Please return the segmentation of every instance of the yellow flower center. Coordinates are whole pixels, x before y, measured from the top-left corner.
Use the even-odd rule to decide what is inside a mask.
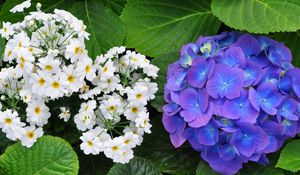
[[[31,47],[28,49],[31,53],[33,50],[33,48]]]
[[[18,47],[21,48],[22,46],[22,44],[19,40]]]
[[[47,71],[52,71],[53,69],[52,65],[46,65],[45,68]]]
[[[12,122],[12,120],[10,118],[6,118],[5,121],[6,124],[11,124]]]
[[[38,81],[39,85],[42,86],[46,83],[46,82],[44,78],[40,78]]]
[[[28,132],[26,133],[28,134],[26,134],[28,138],[32,139],[34,136],[34,132],[30,131]]]
[[[88,74],[91,70],[91,68],[88,64],[85,69],[85,70]]]
[[[129,144],[131,140],[130,139],[126,139],[124,143],[127,144]]]
[[[67,79],[69,82],[75,82],[75,77],[73,75],[69,75]]]
[[[136,107],[132,107],[131,111],[134,113],[137,113],[138,112],[138,108]]]
[[[39,115],[41,112],[41,108],[40,107],[36,107],[34,110],[35,113]]]
[[[109,106],[108,110],[111,112],[115,112],[116,108],[115,106]]]
[[[10,57],[12,53],[12,51],[10,50],[8,51],[7,52],[7,56]]]
[[[7,28],[5,26],[3,29],[4,32],[7,32]]]
[[[56,89],[60,87],[60,83],[56,81],[52,83],[52,87]]]
[[[117,150],[118,152],[119,148],[118,146],[114,146],[113,145],[112,150],[116,152]]]
[[[136,98],[139,100],[144,96],[140,93],[136,95]]]
[[[79,47],[75,47],[74,51],[76,55],[77,54],[82,54],[83,53],[83,49]]]
[[[92,147],[93,145],[92,141],[89,141],[87,142],[88,146]]]
[[[104,67],[103,70],[104,73],[108,71],[108,68],[106,67]]]

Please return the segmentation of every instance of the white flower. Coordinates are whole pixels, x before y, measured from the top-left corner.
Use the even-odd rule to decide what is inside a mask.
[[[58,117],[61,119],[63,119],[66,123],[69,119],[71,115],[70,112],[70,110],[68,108],[64,107],[60,107],[60,110],[61,112]]]
[[[146,95],[148,99],[149,98],[151,100],[153,100],[155,98],[155,94],[158,90],[158,86],[157,83],[151,82],[149,78],[145,78],[144,81],[138,82],[135,84],[138,86],[143,86],[147,87]]]
[[[51,99],[55,99],[63,96],[67,91],[64,86],[63,83],[60,78],[59,75],[56,75],[49,78],[49,86],[47,87],[46,92],[47,96],[51,97]]]
[[[159,68],[151,64],[147,65],[147,66],[143,68],[144,73],[145,73],[149,76],[153,78],[156,78],[158,75]]]
[[[134,122],[132,122],[128,125],[130,126],[124,127],[126,128],[122,131],[125,133],[131,132],[136,135],[138,136],[138,141],[137,145],[141,145],[141,144],[143,141],[144,130],[138,127],[137,128]]]
[[[124,112],[124,114],[127,120],[133,121],[138,117],[139,113],[144,112],[142,111],[147,111],[146,107],[142,106],[144,105],[136,104],[131,104],[133,105],[129,105],[128,109]]]
[[[82,103],[80,107],[80,111],[78,112],[81,112],[94,113],[94,109],[96,109],[96,105],[97,105],[95,100],[91,100],[86,103]]]
[[[46,91],[47,86],[48,86],[50,81],[50,77],[48,73],[49,72],[38,70],[37,73],[32,73],[31,76],[30,82],[32,85],[32,92],[39,95],[39,96],[43,96],[42,97],[46,95],[45,91]]]
[[[18,52],[22,51],[21,49],[30,47],[30,39],[27,34],[28,33],[26,33],[23,31],[22,31],[16,35],[15,34],[12,41],[14,44],[14,50]]]
[[[68,44],[66,47],[65,56],[67,59],[71,59],[72,64],[73,63],[80,59],[81,58],[86,55],[86,51],[85,48],[84,43],[78,40],[74,39],[70,40],[69,46]]]
[[[19,140],[21,140],[21,144],[24,146],[28,147],[29,148],[36,142],[38,138],[42,137],[44,133],[42,128],[37,128],[33,125],[31,126],[29,126],[25,127],[25,133],[21,139]]]
[[[84,81],[80,80],[80,79],[77,75],[73,65],[69,65],[68,67],[63,67],[63,72],[61,76],[62,82],[73,92],[78,92],[80,88],[82,88],[84,85]]]
[[[7,134],[7,137],[12,140],[20,139],[21,138],[23,133],[24,133],[24,129],[25,123],[21,122],[17,112],[16,111],[12,111],[9,109],[7,109],[7,110],[3,112],[1,110],[0,115],[0,128],[2,128],[2,131]]]
[[[28,107],[26,109],[27,115],[26,113],[27,117],[26,121],[37,125],[38,126],[43,126],[48,123],[48,119],[50,118],[51,114],[49,111],[49,109],[42,100],[34,100],[28,103]]]
[[[100,73],[101,80],[106,80],[106,79],[111,77],[114,76],[114,73],[116,69],[113,64],[113,62],[109,59],[105,64],[104,66],[100,68],[102,70],[99,70],[99,75]]]
[[[137,135],[132,132],[128,132],[123,136],[124,138],[124,142],[125,146],[128,146],[126,147],[132,148],[136,147],[136,146],[139,142],[139,140],[138,135]]]
[[[145,131],[143,132],[150,133],[151,133],[150,127],[151,129],[152,125],[148,122],[150,122],[149,115],[149,113],[143,112],[144,113],[140,113],[138,118],[135,120],[136,126],[137,127],[141,128]]]
[[[19,92],[19,94],[20,96],[23,101],[23,102],[27,103],[31,101],[32,97],[32,93],[30,89],[21,89]]]
[[[59,68],[59,66],[61,63],[59,60],[55,59],[54,58],[50,56],[46,56],[45,58],[41,58],[40,57],[39,62],[38,64],[40,68],[44,71],[47,71],[49,73],[56,73]]]
[[[14,42],[11,40],[9,40],[6,45],[3,57],[3,61],[11,63],[15,58],[16,56],[16,52],[14,52]]]
[[[138,104],[145,105],[147,104],[148,97],[147,96],[148,88],[145,86],[140,86],[138,85],[133,88],[135,89],[131,89],[127,91],[128,99],[128,101],[134,104]]]
[[[19,12],[23,12],[25,8],[26,9],[29,8],[31,5],[31,0],[27,0],[22,3],[17,5],[10,10],[10,12],[14,13]]]
[[[124,105],[121,101],[121,99],[117,96],[109,96],[107,100],[102,101],[99,108],[105,119],[110,119],[110,120],[114,119],[115,114],[122,112],[123,112],[123,105]]]
[[[0,32],[3,39],[4,37],[7,41],[10,37],[10,36],[14,34],[15,33],[14,31],[13,24],[12,26],[10,22],[3,22],[3,26],[1,30],[0,28]]]
[[[104,148],[104,153],[106,156],[107,157],[113,159],[114,161],[119,158],[122,154],[125,148],[124,139],[124,138],[120,136],[120,137],[113,138],[113,139],[107,142],[106,143],[105,150]]]
[[[134,157],[132,149],[128,149],[129,148],[121,150],[123,151],[120,156],[115,158],[116,159],[113,159],[114,162],[124,164],[129,163],[130,160]]]
[[[91,154],[96,155],[100,153],[101,148],[103,144],[101,143],[99,138],[94,135],[93,133],[89,132],[85,132],[80,138],[81,141],[82,139],[82,143],[80,145],[81,150],[83,150],[85,154]]]
[[[75,122],[78,129],[82,131],[85,131],[87,129],[92,129],[95,124],[95,115],[94,113],[86,112],[81,112],[77,114],[76,114],[74,118],[74,122]]]
[[[91,81],[96,77],[95,66],[94,68],[92,60],[88,57],[85,57],[85,59],[83,59],[77,63],[77,69],[76,67],[77,74],[80,78],[82,80],[85,78],[90,81]]]

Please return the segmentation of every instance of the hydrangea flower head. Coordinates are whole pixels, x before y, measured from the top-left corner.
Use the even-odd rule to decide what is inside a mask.
[[[243,34],[235,32],[225,32],[219,35],[199,38],[195,43],[190,43],[182,47],[179,60],[169,66],[164,98],[167,104],[163,108],[163,123],[166,130],[170,135],[171,142],[177,148],[187,141],[197,151],[201,152],[201,157],[217,172],[223,174],[235,174],[242,168],[243,164],[251,161],[263,164],[268,163],[267,154],[278,151],[285,140],[296,135],[299,130],[300,104],[300,69],[295,67],[291,64],[292,58],[290,50],[283,44],[266,37],[256,37],[249,34]]]

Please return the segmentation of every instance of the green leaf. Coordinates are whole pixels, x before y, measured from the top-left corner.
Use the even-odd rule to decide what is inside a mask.
[[[275,168],[271,165],[267,165],[267,166],[260,165],[256,163],[247,163],[239,173],[238,175],[284,175],[282,170],[277,168]]]
[[[110,170],[107,175],[162,175],[151,162],[145,159],[137,157],[133,158],[128,164],[117,164],[113,166]]]
[[[293,57],[293,64],[298,67],[300,67],[300,31],[296,31],[298,32],[288,33],[277,33],[273,35],[273,39],[274,38],[279,41],[284,42],[285,45],[291,49]]]
[[[233,28],[241,30],[246,30],[253,33],[264,33],[284,31],[295,31],[300,29],[300,1],[298,0],[239,0],[212,0],[211,6],[213,14],[217,16],[217,17],[227,25]]]
[[[0,132],[0,154],[2,154],[8,146],[12,145],[14,142],[13,142],[6,137],[6,134],[1,131]]]
[[[296,171],[300,170],[300,140],[296,140],[287,144],[281,152],[279,159],[276,165],[276,167],[277,167],[294,172],[298,172]]]
[[[42,175],[46,174],[59,175],[77,175],[78,173],[79,165],[77,156],[70,145],[67,142],[60,138],[51,136],[44,136],[37,141],[30,149],[22,146],[20,142],[17,143],[7,149],[4,154],[0,156],[0,174],[13,175]]]
[[[102,175],[107,174],[107,173],[114,164],[111,159],[107,158],[106,158],[104,154],[96,155],[85,155],[82,150],[78,149],[77,154],[78,152],[79,161],[80,165],[79,172],[80,175]]]
[[[178,174],[182,175],[193,174],[196,172],[197,167],[200,160],[200,153],[193,150],[189,144],[183,145],[179,148],[175,149],[171,143],[169,138],[169,134],[167,133],[163,127],[160,116],[157,116],[149,122],[152,124],[152,134],[144,136],[144,141],[141,146],[136,148],[135,155],[145,158],[151,161],[159,171],[164,173],[171,174]]]
[[[175,62],[175,61],[179,59],[179,52],[169,52],[171,53],[161,55],[152,61],[152,63],[160,68],[159,72],[159,76],[157,77],[156,81],[158,84],[158,92],[156,93],[156,97],[154,101],[150,104],[154,107],[159,111],[162,112],[162,107],[164,104],[164,87],[166,83],[166,77],[168,69],[169,64],[171,64]]]
[[[127,0],[103,0],[104,4],[112,9],[116,14],[121,15],[122,12],[124,8],[126,3],[127,3]]]
[[[178,1],[172,0],[128,0],[122,15],[121,17],[127,29],[127,36],[125,42],[126,46],[131,47],[144,54],[151,56],[156,57],[162,54],[177,50],[184,44],[188,42],[194,41],[201,35],[209,35],[214,34],[218,31],[220,24],[219,20],[212,15],[210,8],[210,0],[197,1],[193,0]]]
[[[79,18],[82,19],[87,27],[87,31],[91,34],[90,39],[87,43],[87,47],[90,56],[95,60],[96,56],[107,51],[109,49],[114,46],[118,46],[122,45],[125,35],[124,30],[124,26],[118,15],[113,12],[110,8],[104,6],[103,2],[96,0],[85,0],[73,4],[69,11]]]
[[[214,172],[205,161],[201,160],[198,166],[196,171],[196,175],[218,175],[218,173]]]

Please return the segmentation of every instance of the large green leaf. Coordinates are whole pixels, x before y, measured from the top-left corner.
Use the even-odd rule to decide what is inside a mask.
[[[45,175],[49,174],[54,175],[77,175],[79,167],[78,159],[76,154],[68,143],[62,139],[57,137],[45,136],[41,138],[29,149],[23,146],[19,142],[8,148],[3,155],[0,156],[0,175]]]
[[[178,0],[128,0],[122,15],[121,17],[127,29],[127,36],[125,42],[126,46],[135,48],[144,54],[155,57],[168,52],[178,50],[182,44],[196,40],[201,35],[207,35],[214,34],[218,31],[220,24],[219,20],[212,15],[210,8],[210,0],[194,1],[196,0],[186,0],[182,1]]]
[[[276,166],[277,167],[294,172],[296,172],[300,170],[300,140],[296,140],[287,144],[281,152],[279,159]]]
[[[213,14],[215,15],[222,21],[227,25],[233,28],[241,30],[246,30],[253,33],[264,33],[284,31],[295,31],[300,29],[300,0],[213,0],[211,6]]]
[[[117,164],[113,166],[110,170],[107,175],[162,175],[151,162],[145,159],[137,157],[133,158],[128,164]]]
[[[158,84],[158,92],[156,93],[156,97],[154,101],[150,104],[154,107],[159,111],[162,111],[162,107],[164,104],[164,87],[166,83],[166,77],[168,69],[169,64],[171,64],[174,62],[179,59],[179,51],[177,52],[171,52],[167,54],[164,54],[158,57],[152,61],[152,63],[160,68],[159,72],[159,76],[157,77],[156,81]]]
[[[279,41],[284,42],[285,45],[291,49],[293,57],[293,64],[298,67],[300,67],[300,31],[296,31],[298,32],[286,33],[277,33],[273,35],[273,39],[274,38]]]
[[[201,160],[198,166],[196,171],[196,175],[219,175],[211,169],[207,163],[202,160]]]
[[[195,151],[187,144],[183,145],[179,148],[175,149],[173,145],[172,145],[170,141],[169,136],[163,127],[161,119],[161,116],[157,116],[150,121],[152,125],[152,134],[144,136],[144,141],[141,146],[136,148],[135,155],[145,158],[153,163],[157,169],[164,173],[171,174],[178,174],[182,175],[189,174],[194,174],[196,171],[199,162],[201,158],[199,153]]]
[[[121,15],[122,12],[124,7],[125,7],[125,5],[127,1],[128,0],[103,0],[104,4],[112,9],[116,14]]]
[[[96,0],[83,0],[85,1],[75,2],[69,10],[76,16],[84,21],[87,26],[87,31],[91,34],[90,39],[87,43],[87,48],[91,57],[95,59],[96,56],[106,51],[110,48],[114,46],[118,46],[122,45],[125,35],[124,30],[124,26],[118,15],[109,8],[105,6],[102,1]]]

